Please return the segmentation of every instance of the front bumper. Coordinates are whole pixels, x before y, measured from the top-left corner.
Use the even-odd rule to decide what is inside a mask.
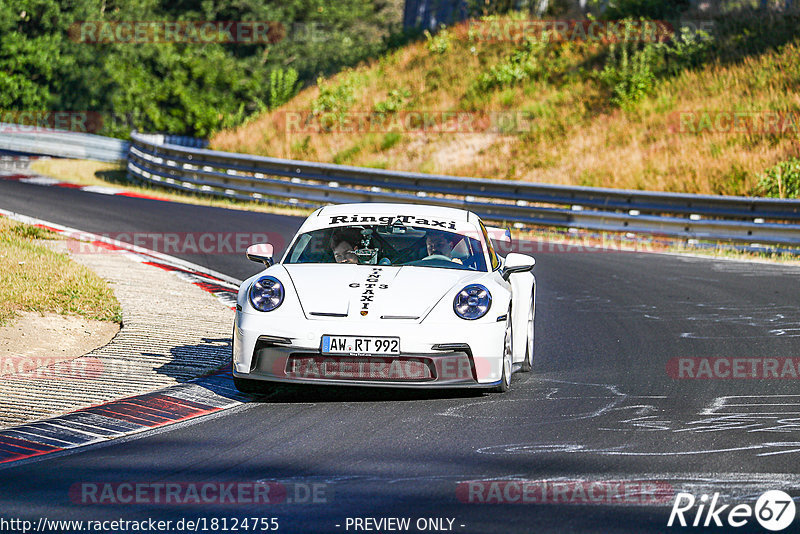
[[[442,325],[424,325],[416,322],[388,321],[371,321],[360,322],[332,320],[267,320],[267,314],[244,313],[239,311],[236,316],[233,340],[233,375],[240,378],[280,382],[414,388],[439,388],[490,387],[499,383],[501,377],[504,323],[465,323],[464,328],[454,328],[454,324]],[[339,355],[322,355],[321,339],[324,334],[360,336],[396,336],[400,338],[401,353],[397,356]]]

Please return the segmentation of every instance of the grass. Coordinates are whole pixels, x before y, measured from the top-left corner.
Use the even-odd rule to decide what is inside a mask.
[[[121,164],[108,163],[86,160],[47,158],[41,158],[32,161],[29,167],[31,171],[58,179],[65,182],[86,186],[99,186],[122,185],[124,168]]]
[[[69,259],[67,255],[55,252],[42,244],[42,240],[52,239],[55,234],[37,227],[16,222],[0,216],[0,326],[7,324],[17,316],[17,312],[49,312],[67,315],[77,315],[90,319],[121,323],[121,308],[111,290],[101,278],[87,268]]]
[[[66,182],[87,186],[110,186],[119,187],[133,193],[151,196],[175,202],[224,208],[299,216],[306,216],[313,211],[309,209],[274,206],[255,201],[250,202],[233,199],[217,198],[184,192],[164,187],[136,182],[129,179],[124,165],[86,160],[64,159],[38,159],[30,165],[31,171]]]
[[[467,23],[448,28],[447,33],[397,49],[367,64],[341,72],[318,85],[307,88],[288,103],[236,129],[220,132],[211,139],[211,147],[219,150],[367,166],[380,165],[392,169],[548,183],[705,194],[751,195],[758,192],[758,176],[778,163],[800,155],[797,132],[790,134],[708,132],[690,133],[676,129],[679,111],[774,111],[800,114],[800,18],[795,14],[779,15],[745,11],[716,21],[723,34],[715,40],[712,59],[654,78],[646,92],[624,106],[617,105],[601,74],[608,49],[602,42],[553,42],[546,47],[475,40]],[[386,132],[316,131],[288,128],[287,113],[309,113],[323,105],[334,110],[366,113],[387,108],[390,116],[412,110],[433,111],[524,112],[529,119],[522,128],[456,133],[406,131],[391,136]]]

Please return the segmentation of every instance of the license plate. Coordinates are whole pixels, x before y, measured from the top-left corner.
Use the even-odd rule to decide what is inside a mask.
[[[372,355],[393,354],[400,354],[399,337],[371,337],[343,336],[323,335],[322,340],[322,354],[368,354]]]

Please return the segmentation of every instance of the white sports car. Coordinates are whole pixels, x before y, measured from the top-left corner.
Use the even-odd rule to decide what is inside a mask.
[[[473,212],[453,208],[400,204],[347,204],[320,208],[308,217],[292,240],[280,262],[273,264],[271,244],[254,244],[246,251],[249,259],[265,263],[266,269],[244,281],[239,290],[233,337],[233,375],[236,388],[248,392],[258,391],[265,381],[276,382],[403,387],[473,387],[507,391],[514,370],[530,371],[534,353],[535,280],[532,272],[535,258],[510,252],[504,259],[496,254],[489,233],[497,233],[510,242],[508,230],[488,229]]]

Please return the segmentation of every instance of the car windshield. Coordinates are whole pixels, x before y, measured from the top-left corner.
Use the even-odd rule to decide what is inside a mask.
[[[289,251],[284,262],[289,264],[308,263],[344,263],[374,265],[414,266],[481,271],[487,271],[483,248],[479,239],[444,230],[398,224],[388,225],[358,225],[321,229],[301,234]]]

